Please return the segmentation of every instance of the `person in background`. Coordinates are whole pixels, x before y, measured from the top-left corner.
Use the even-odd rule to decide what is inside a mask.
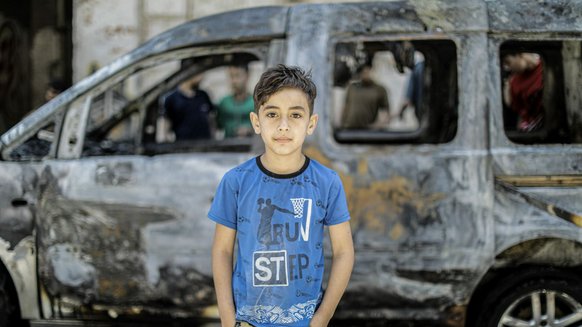
[[[411,71],[406,90],[405,100],[400,110],[399,116],[402,120],[405,110],[410,107],[414,107],[414,112],[417,119],[420,125],[422,113],[422,99],[423,93],[424,73],[425,63],[424,58],[421,53],[415,52],[414,59],[414,65]]]
[[[503,95],[504,103],[516,113],[518,117],[517,124],[517,130],[523,132],[531,132],[540,129],[543,124],[544,114],[542,98],[543,98],[543,65],[540,56],[534,53],[519,52],[505,55],[503,58],[503,68],[510,73],[509,77],[504,81]]]
[[[165,115],[169,121],[176,141],[200,139],[211,139],[211,128],[209,119],[209,115],[213,110],[213,105],[207,93],[198,87],[203,77],[203,74],[197,74],[180,83],[176,90],[171,93],[164,101]]]
[[[386,90],[372,79],[371,74],[372,66],[368,62],[358,68],[359,80],[352,83],[348,86],[344,109],[342,115],[341,124],[342,128],[351,129],[364,129],[370,127],[377,119],[379,109],[384,109],[389,112],[389,107],[388,96]]]
[[[252,136],[252,129],[249,115],[254,109],[254,104],[252,96],[247,90],[248,77],[249,77],[247,64],[229,67],[229,73],[231,84],[232,94],[225,97],[221,100],[218,106],[217,119],[218,128],[224,130],[226,139],[227,138]]]
[[[68,88],[66,84],[61,80],[59,79],[54,79],[49,82],[49,83],[45,92],[45,93],[44,97],[46,102],[50,101],[51,100],[59,94]]]

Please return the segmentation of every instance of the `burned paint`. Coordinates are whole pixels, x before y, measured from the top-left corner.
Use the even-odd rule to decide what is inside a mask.
[[[133,168],[130,163],[117,163],[113,166],[106,164],[102,164],[98,166],[95,175],[95,182],[99,184],[108,185],[122,185],[126,183],[131,182],[131,175]]]
[[[414,189],[415,183],[402,176],[394,176],[387,180],[376,180],[369,172],[367,160],[363,159],[358,162],[356,171],[352,173],[338,170],[345,190],[351,217],[351,223],[356,240],[358,232],[363,228],[370,232],[384,233],[389,232],[392,240],[399,239],[403,234],[405,226],[411,226],[420,223],[416,221],[421,217],[431,217],[431,212],[435,207],[437,203],[445,198],[444,194],[438,193],[425,195]],[[333,163],[314,147],[306,148],[305,154],[335,169]]]
[[[388,164],[381,157],[367,156],[354,162],[332,160],[315,146],[304,149],[307,155],[337,170],[342,179],[348,201],[356,251],[356,264],[346,296],[338,312],[347,316],[354,315],[379,318],[405,318],[408,313],[418,318],[449,321],[456,327],[464,322],[463,313],[452,299],[463,297],[462,293],[471,291],[465,285],[467,281],[477,278],[478,273],[467,269],[459,269],[454,273],[450,268],[445,271],[435,268],[442,263],[453,261],[442,251],[450,246],[446,244],[451,241],[467,245],[475,242],[475,235],[460,235],[455,232],[457,228],[474,223],[473,217],[453,222],[450,218],[461,216],[461,212],[478,214],[472,205],[458,201],[458,195],[452,200],[450,192],[444,191],[431,193],[427,192],[429,185],[442,185],[425,177],[409,176],[406,168],[406,159]],[[450,161],[443,165],[439,160],[429,159],[431,163],[426,162],[426,167],[432,167],[434,176],[446,177],[455,182],[449,185],[452,189],[465,189],[467,184],[474,183],[468,172],[475,163],[466,160],[454,162]],[[446,311],[429,313],[428,307],[445,309],[451,307],[457,308],[454,314],[442,314]],[[384,307],[409,308],[398,312],[379,309]],[[387,171],[381,171],[376,167],[383,167]],[[446,166],[440,174],[435,172]],[[464,230],[471,230],[477,227],[473,226]]]
[[[46,254],[53,268],[54,278],[62,285],[70,287],[92,287],[96,277],[96,271],[93,265],[87,262],[88,258],[82,255],[77,248],[69,244],[56,244],[49,247]]]
[[[37,173],[31,168],[12,165],[3,169],[0,173],[0,179],[2,182],[0,188],[0,238],[8,241],[10,250],[24,238],[31,235],[34,228],[34,206],[36,194],[35,188],[37,185]]]
[[[17,244],[12,245],[8,242],[0,238],[0,264],[4,264],[10,274],[10,278],[18,294],[18,302],[22,316],[25,318],[39,318],[40,314],[37,309],[37,305],[38,301],[37,296],[37,282],[36,273],[37,269],[36,260],[36,250],[34,236],[27,236],[19,241]]]
[[[39,212],[38,238],[39,242],[39,277],[53,305],[71,308],[70,314],[62,310],[62,317],[69,317],[80,307],[86,314],[107,315],[112,312],[121,317],[132,312],[131,308],[140,307],[139,314],[170,314],[175,317],[190,317],[200,315],[205,308],[215,303],[209,252],[214,224],[205,217],[214,191],[222,175],[231,167],[247,159],[248,155],[223,161],[220,156],[210,160],[183,156],[181,160],[170,156],[153,159],[144,158],[128,160],[122,158],[105,166],[100,158],[73,165],[55,165],[45,170],[41,179],[43,183]],[[117,174],[100,174],[107,166]],[[189,175],[196,170],[202,172],[195,178]],[[111,176],[126,176],[126,180],[117,179]],[[191,201],[183,201],[185,194]],[[63,183],[66,178],[74,182]],[[153,188],[144,185],[159,185]]]
[[[0,172],[0,264],[4,265],[10,275],[12,283],[18,294],[18,299],[23,317],[38,318],[37,302],[36,255],[37,249],[34,234],[35,224],[36,201],[38,194],[38,174],[35,165],[30,166],[4,163]]]

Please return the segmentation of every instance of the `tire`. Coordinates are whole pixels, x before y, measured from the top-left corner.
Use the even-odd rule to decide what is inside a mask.
[[[545,270],[537,275],[530,272],[523,275],[507,279],[496,285],[498,289],[494,291],[482,302],[481,313],[475,322],[477,327],[504,327],[508,326],[523,327],[537,326],[542,327],[551,327],[560,326],[567,327],[582,326],[582,281],[575,277],[555,270],[551,271]]]
[[[0,271],[0,327],[4,327],[21,326],[22,322],[20,320],[18,307],[16,301],[15,293],[10,280],[5,272]]]

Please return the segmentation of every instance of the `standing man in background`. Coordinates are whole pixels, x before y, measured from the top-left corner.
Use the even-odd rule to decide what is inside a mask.
[[[232,94],[225,97],[221,100],[218,107],[217,124],[219,129],[224,129],[225,133],[225,138],[242,137],[246,137],[251,136],[253,132],[250,120],[249,115],[254,109],[254,104],[252,96],[247,90],[248,77],[249,77],[248,67],[245,63],[244,65],[233,66],[229,67],[229,74],[231,82]]]
[[[203,77],[203,74],[197,74],[180,83],[177,89],[168,96],[164,101],[165,115],[171,124],[171,129],[174,133],[176,141],[199,139],[211,139],[211,130],[209,118],[209,114],[213,109],[212,103],[207,93],[198,87]]]

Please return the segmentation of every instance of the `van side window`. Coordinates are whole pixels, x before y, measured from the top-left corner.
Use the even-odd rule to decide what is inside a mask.
[[[453,41],[443,40],[414,40],[412,41],[390,41],[352,42],[338,43],[335,48],[334,79],[334,88],[332,114],[335,139],[341,143],[378,143],[382,144],[445,143],[453,140],[457,129],[457,94],[456,49]]]
[[[554,143],[559,144],[582,143],[582,92],[579,86],[581,81],[582,72],[581,49],[581,41],[538,41],[534,42],[526,41],[507,41],[501,45],[500,50],[502,100],[504,128],[506,136],[513,142],[520,144],[533,144]]]
[[[252,97],[252,87],[264,69],[264,64],[257,56],[246,53],[235,53],[172,59],[139,69],[92,98],[82,156],[124,155],[133,154],[154,155],[168,153],[201,152],[215,151],[222,152],[249,152],[254,140],[248,113],[254,109]]]
[[[26,161],[30,160],[35,161],[41,160],[48,157],[55,142],[55,122],[50,122],[39,129],[29,138],[10,152],[10,159],[17,161]]]

